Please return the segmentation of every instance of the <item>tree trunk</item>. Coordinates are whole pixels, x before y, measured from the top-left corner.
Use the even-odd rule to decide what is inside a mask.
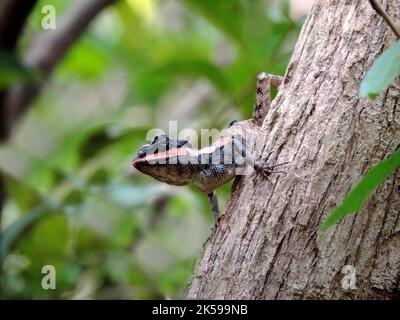
[[[399,78],[373,102],[358,96],[359,85],[364,74],[378,54],[394,41],[395,37],[379,15],[375,13],[366,0],[350,1],[321,0],[316,2],[305,23],[286,74],[284,83],[263,124],[264,137],[262,155],[269,164],[292,161],[284,175],[272,175],[269,181],[256,174],[241,177],[235,184],[224,215],[205,245],[205,250],[185,294],[190,298],[261,299],[314,299],[351,298],[390,299],[398,297],[400,274],[400,175],[398,170],[385,181],[356,215],[349,216],[323,234],[319,230],[322,222],[343,199],[369,168],[392,153],[400,143],[400,116],[399,99],[400,83]],[[382,5],[398,24],[400,15],[400,0],[384,0]],[[349,277],[355,275],[355,286],[347,286]]]

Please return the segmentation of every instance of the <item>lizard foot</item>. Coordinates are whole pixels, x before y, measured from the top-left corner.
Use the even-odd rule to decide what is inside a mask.
[[[262,174],[263,174],[263,176],[267,178],[273,173],[287,173],[284,171],[274,171],[273,169],[279,166],[285,165],[291,162],[284,162],[278,164],[265,166],[257,163],[254,165],[254,169],[258,172]]]

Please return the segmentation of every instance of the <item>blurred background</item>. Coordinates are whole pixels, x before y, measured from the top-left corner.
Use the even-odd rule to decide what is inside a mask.
[[[27,53],[39,36],[56,31],[42,29],[42,6],[53,5],[56,10],[57,29],[63,27],[62,21],[78,1],[50,0],[38,1],[29,16],[16,50],[12,54],[0,49],[0,90],[16,88],[26,81],[42,81],[40,92],[19,119],[13,123],[8,137],[0,141],[0,172],[6,196],[1,215],[0,262],[0,298],[67,299],[127,299],[178,298],[188,282],[203,244],[211,232],[213,220],[206,197],[192,187],[174,187],[162,184],[139,173],[131,167],[131,162],[139,147],[145,143],[148,130],[154,128],[168,129],[168,120],[178,121],[178,129],[224,128],[232,120],[250,118],[254,100],[256,75],[262,71],[283,75],[303,23],[312,1],[218,0],[120,0],[102,9],[60,60],[45,81],[30,68]],[[53,265],[56,269],[56,290],[44,290],[41,285],[43,265]],[[222,210],[228,197],[231,183],[217,191]]]

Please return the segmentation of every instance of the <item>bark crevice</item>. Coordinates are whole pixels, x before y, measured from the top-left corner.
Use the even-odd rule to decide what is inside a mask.
[[[393,43],[395,37],[366,1],[341,2],[320,0],[316,2],[304,25],[283,83],[263,124],[264,137],[261,157],[269,163],[292,161],[286,175],[274,176],[267,181],[255,175],[244,176],[234,186],[219,228],[214,231],[205,246],[203,255],[186,293],[191,298],[271,299],[360,298],[397,298],[400,272],[400,234],[392,231],[400,229],[400,193],[396,191],[400,177],[395,173],[379,188],[356,215],[349,216],[325,233],[318,232],[322,221],[334,209],[368,169],[392,153],[400,140],[400,115],[399,111],[400,78],[396,80],[375,102],[357,97],[362,78],[376,56]],[[356,290],[347,290],[342,287],[342,267],[348,264],[354,266],[356,273]],[[400,17],[400,0],[391,1],[385,0],[383,4],[396,22]]]

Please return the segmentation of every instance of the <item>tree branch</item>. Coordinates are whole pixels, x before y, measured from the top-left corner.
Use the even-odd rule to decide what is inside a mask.
[[[37,0],[28,0],[21,2],[13,0],[3,0],[0,4],[0,50],[14,51],[19,39],[26,21]],[[3,103],[2,103],[6,95],[6,90],[2,89],[0,92],[0,141],[7,140],[9,132],[5,114],[5,109]],[[0,190],[0,203],[1,205],[2,194]]]
[[[28,107],[41,90],[43,84],[48,78],[56,66],[66,53],[71,46],[81,35],[86,29],[90,23],[103,9],[117,0],[86,0],[84,1],[76,1],[72,7],[62,16],[55,30],[43,32],[36,40],[25,56],[24,62],[29,66],[38,70],[42,73],[43,79],[41,82],[24,84],[11,89],[4,101],[4,105],[8,117],[7,122],[9,130],[15,121]]]
[[[0,48],[3,49],[13,50],[15,48],[19,38],[28,16],[38,0],[26,0],[22,2],[13,0],[3,0],[0,4]]]
[[[29,15],[37,2],[37,0],[26,0],[22,2],[14,0],[2,0],[0,3],[0,50],[15,51],[16,47],[24,26]],[[6,91],[2,89],[0,92],[0,142],[1,142],[7,139],[9,135],[5,106],[2,102],[4,101],[6,95]],[[1,225],[2,210],[6,197],[5,187],[0,179],[0,229]],[[0,292],[1,290],[1,282],[0,284]],[[1,269],[0,271],[0,278],[1,276]]]
[[[40,93],[43,83],[50,75],[58,63],[66,53],[71,46],[84,31],[97,14],[117,0],[86,0],[84,1],[76,1],[69,11],[67,11],[58,24],[56,30],[46,31],[41,34],[28,51],[24,60],[28,66],[38,69],[42,73],[43,77],[42,82],[34,83],[28,83],[12,88],[7,92],[4,90],[0,90],[0,142],[7,140],[10,135],[11,129],[17,119],[23,112],[27,110],[34,98]],[[22,1],[14,0],[1,0],[0,5],[0,49],[15,50],[24,25],[37,0],[26,0]],[[4,186],[0,180],[0,224],[1,222],[1,212],[6,196]]]
[[[394,32],[398,39],[400,39],[400,32],[397,28],[396,25],[390,17],[383,9],[381,5],[375,0],[369,0],[370,3],[374,10],[382,17],[392,30]]]
[[[287,81],[274,100],[261,129],[265,134],[260,156],[268,161],[293,160],[286,175],[273,175],[267,180],[252,174],[240,178],[234,186],[224,214],[205,245],[203,254],[186,292],[185,298],[200,299],[398,299],[400,252],[399,237],[392,236],[400,222],[400,199],[395,192],[399,176],[393,175],[382,188],[378,188],[365,206],[355,215],[348,217],[324,234],[319,232],[322,221],[370,166],[392,153],[399,143],[400,125],[395,126],[389,130],[384,120],[398,108],[400,82],[395,80],[393,94],[374,102],[358,97],[359,85],[367,69],[386,41],[387,29],[375,28],[381,17],[369,14],[371,5],[364,0],[350,1],[337,1],[329,7],[324,0],[318,0],[314,5],[304,24],[286,73]],[[357,271],[355,287],[348,291],[343,283],[342,269],[344,265]],[[400,0],[383,0],[399,20]],[[345,19],[349,22],[346,36],[342,32],[342,23]],[[370,110],[367,115],[360,117],[364,110]],[[329,77],[324,77],[326,69],[329,69]],[[329,54],[320,54],[321,48]]]

